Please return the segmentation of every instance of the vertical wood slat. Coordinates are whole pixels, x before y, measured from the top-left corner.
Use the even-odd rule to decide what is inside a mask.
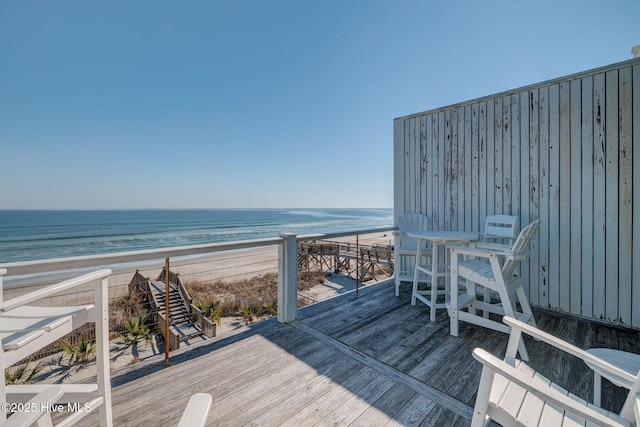
[[[479,152],[478,107],[478,103],[472,105],[471,128],[471,154],[472,160],[470,172],[471,170],[471,225],[470,230],[478,230],[479,216],[478,218],[480,200],[479,199]]]
[[[503,212],[513,215],[512,200],[511,181],[511,146],[512,142],[511,137],[511,96],[506,96],[503,100],[503,111],[502,132],[503,136],[502,145],[503,149],[502,154],[501,179],[501,185],[503,189],[503,200],[502,204],[503,208]]]
[[[410,128],[411,132],[411,150],[410,168],[412,180],[411,183],[412,187],[410,192],[411,198],[410,204],[411,208],[411,211],[416,211],[419,207],[419,201],[421,192],[418,190],[421,188],[420,183],[419,163],[420,159],[419,154],[420,145],[419,140],[419,119],[417,118],[412,120]]]
[[[428,193],[426,190],[427,185],[430,180],[430,175],[428,174],[426,166],[429,161],[427,147],[426,124],[426,120],[424,116],[420,116],[420,152],[422,157],[420,161],[420,173],[424,176],[423,183],[421,188],[424,189],[419,191],[421,200],[419,213],[427,214],[428,204]]]
[[[582,203],[581,198],[581,154],[581,101],[582,97],[581,92],[581,81],[578,79],[571,81],[570,106],[571,146],[570,151],[571,167],[570,186],[571,190],[570,215],[571,242],[570,255],[570,273],[571,301],[570,312],[575,313],[582,313],[582,295],[581,276],[582,272],[581,263],[581,207]]]
[[[486,144],[487,134],[487,102],[480,102],[478,116],[478,125],[479,129],[478,134],[478,153],[478,162],[479,198],[479,208],[477,220],[475,226],[477,231],[482,229],[481,225],[486,217],[487,201],[487,148]]]
[[[437,128],[433,130],[437,133],[434,136],[434,141],[437,141],[438,151],[438,158],[437,163],[439,176],[438,195],[438,209],[439,229],[444,229],[446,226],[446,221],[444,204],[446,200],[445,191],[447,180],[445,176],[446,153],[446,149],[444,141],[444,134],[445,130],[444,121],[444,112],[440,111],[435,118],[436,120]]]
[[[535,219],[542,219],[539,234],[531,246],[531,258],[523,267],[522,274],[527,280],[531,303],[584,315],[640,326],[640,291],[640,270],[633,267],[640,264],[640,208],[639,204],[640,173],[633,174],[634,159],[640,154],[640,59],[630,63],[623,63],[514,91],[408,117],[404,125],[405,144],[416,144],[416,136],[422,146],[405,150],[405,178],[393,178],[411,188],[396,193],[395,206],[419,206],[418,210],[426,210],[437,229],[481,230],[486,216],[491,213],[511,213],[520,216],[521,228]],[[400,134],[394,127],[394,138]]]
[[[465,166],[465,154],[466,150],[465,137],[465,107],[457,107],[458,125],[458,131],[457,135],[458,141],[458,170],[457,175],[458,187],[458,229],[462,230],[465,229],[465,184],[467,177]]]
[[[560,307],[561,291],[561,283],[568,283],[560,280],[560,268],[561,258],[565,256],[560,250],[560,208],[561,204],[560,197],[560,86],[556,84],[549,87],[549,158],[548,177],[549,198],[548,221],[548,234],[549,238],[548,245],[548,302],[549,307]],[[541,251],[545,246],[541,243]]]
[[[526,226],[529,222],[529,138],[530,128],[529,124],[530,120],[529,113],[530,108],[529,91],[520,93],[520,140],[522,141],[519,162],[520,160],[520,223],[521,227]],[[532,288],[528,276],[528,267],[525,263],[522,267],[521,275],[529,284],[528,291]]]
[[[462,229],[458,224],[458,172],[459,168],[458,163],[458,109],[454,108],[450,112],[450,124],[451,140],[450,144],[451,150],[451,191],[450,193],[451,197],[449,209],[451,218],[450,223],[451,229],[455,230]]]
[[[415,196],[415,186],[413,181],[415,180],[415,170],[414,163],[415,147],[413,135],[414,131],[413,126],[415,126],[415,120],[410,120],[406,129],[408,137],[407,140],[408,142],[405,147],[406,152],[405,156],[407,175],[405,178],[407,189],[405,196],[406,211],[412,211],[413,207],[412,203]]]
[[[485,206],[485,217],[496,212],[496,198],[497,196],[496,185],[496,122],[495,109],[497,100],[490,100],[487,103],[486,136],[487,135],[486,149],[487,187],[487,202]],[[484,224],[484,218],[481,223]]]
[[[619,252],[620,259],[619,264],[619,314],[621,323],[630,323],[632,319],[632,257],[627,255],[632,253],[632,232],[633,228],[632,215],[633,176],[632,105],[631,89],[632,85],[632,74],[630,66],[619,70],[619,142],[620,146],[619,155]]]
[[[404,198],[403,203],[403,212],[411,212],[410,201],[410,193],[412,188],[409,184],[409,180],[412,179],[413,175],[411,175],[410,163],[411,159],[409,151],[411,147],[410,130],[411,120],[408,120],[404,128],[405,135],[403,151],[404,170],[406,171],[403,181],[403,193]],[[397,213],[396,217],[402,214],[401,213]]]
[[[581,145],[582,149],[582,192],[581,196],[582,202],[581,213],[582,225],[581,229],[582,245],[581,249],[582,259],[582,313],[587,316],[593,316],[593,191],[593,77],[582,78],[582,141]]]
[[[559,145],[559,183],[560,199],[559,204],[560,208],[559,215],[559,253],[561,257],[559,267],[559,308],[564,311],[571,312],[571,282],[570,278],[571,268],[571,235],[570,231],[571,217],[571,154],[571,127],[570,123],[571,117],[570,107],[571,105],[570,84],[566,82],[560,84],[559,95]]]
[[[503,146],[503,136],[502,129],[503,117],[502,113],[503,103],[502,97],[495,100],[495,106],[494,119],[491,123],[491,127],[493,134],[492,139],[488,133],[487,140],[488,154],[491,160],[488,161],[488,169],[493,175],[493,179],[489,181],[490,189],[489,194],[494,194],[491,201],[488,205],[488,210],[487,214],[502,213],[506,212],[503,206],[503,191],[502,172],[503,168],[502,155],[504,151]]]
[[[429,138],[431,146],[432,164],[431,169],[433,180],[431,188],[431,205],[430,209],[431,211],[430,216],[433,229],[440,230],[439,223],[438,211],[439,205],[439,148],[437,142],[437,114],[432,114],[428,117],[427,128],[430,134]]]
[[[606,150],[605,155],[606,161],[605,180],[609,188],[605,196],[606,238],[605,245],[607,249],[605,262],[606,274],[605,283],[618,283],[618,264],[619,258],[618,251],[612,248],[618,248],[619,223],[618,218],[618,173],[619,169],[618,106],[619,87],[618,76],[618,70],[606,72],[606,96],[605,100],[606,120]],[[610,287],[606,290],[605,311],[605,318],[609,320],[617,320],[619,316],[618,302],[619,298],[618,287]]]
[[[432,194],[433,196],[433,166],[434,162],[433,151],[433,144],[431,138],[432,133],[431,128],[431,120],[429,115],[425,115],[422,119],[424,123],[425,135],[425,145],[426,165],[426,171],[428,178],[426,189],[428,190],[424,196],[425,198],[426,209],[424,213],[430,220],[431,226],[433,227],[432,217],[433,203]]]
[[[593,240],[593,312],[595,316],[601,317],[605,315],[606,294],[605,289],[605,260],[606,256],[605,237],[605,187],[605,126],[604,122],[606,118],[605,92],[605,75],[601,73],[593,76],[593,114],[592,119],[593,129]]]
[[[539,272],[532,268],[532,275],[538,274],[538,305],[546,308],[549,307],[549,264],[548,260],[549,240],[549,223],[550,219],[549,208],[549,192],[550,188],[549,179],[549,132],[550,128],[549,119],[549,87],[541,87],[539,90],[539,105],[538,109],[539,115],[538,120],[539,154],[538,180],[537,189],[539,204],[538,210],[539,214],[538,219],[542,220],[539,226],[538,237],[539,244],[536,252],[538,256],[539,264]]]
[[[511,166],[512,166],[511,175],[512,205],[513,206],[511,214],[520,217],[521,213],[520,168],[520,152],[521,148],[520,125],[520,110],[520,95],[515,93],[512,97],[512,134],[512,142],[511,155],[512,159]]]
[[[407,190],[405,196],[405,201],[406,211],[413,211],[412,200],[415,196],[414,191],[415,191],[415,187],[412,182],[415,178],[415,168],[413,167],[415,147],[413,139],[413,132],[412,128],[415,124],[415,120],[410,120],[406,129],[408,137],[407,140],[408,142],[405,147],[406,152],[405,156],[406,168],[408,174],[405,179]]]
[[[528,168],[529,183],[528,181],[529,206],[526,220],[523,224],[528,224],[537,219],[539,214],[539,171],[536,166],[539,162],[539,88],[529,90],[530,109],[529,112],[529,143]],[[529,294],[533,304],[539,305],[538,295],[535,286],[538,281],[539,269],[539,257],[537,240],[533,239],[530,244],[530,252],[529,263],[524,265],[522,269],[522,273],[523,277],[528,278],[529,288]]]
[[[472,230],[472,215],[473,207],[472,203],[473,171],[472,167],[473,161],[473,155],[472,120],[473,110],[471,105],[466,105],[465,110],[464,131],[465,133],[464,168],[463,172],[465,177],[464,182],[465,206],[465,218],[464,220],[465,230]]]
[[[633,173],[633,191],[632,195],[634,202],[632,208],[633,213],[632,222],[632,254],[631,261],[633,266],[636,266],[633,273],[632,280],[632,287],[635,291],[632,295],[632,306],[636,308],[632,313],[631,323],[634,325],[640,325],[640,270],[640,240],[640,172]],[[632,164],[640,164],[640,65],[635,65],[632,70],[632,106],[633,114],[632,123],[633,131]]]
[[[451,194],[452,176],[452,158],[451,135],[451,110],[445,110],[442,115],[444,130],[441,134],[444,134],[444,195],[444,202],[443,207],[445,224],[444,227],[447,231],[451,229],[451,210],[452,198]]]

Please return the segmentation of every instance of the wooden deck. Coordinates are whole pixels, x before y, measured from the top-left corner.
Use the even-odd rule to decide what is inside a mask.
[[[197,392],[209,392],[214,398],[207,425],[239,426],[244,425],[274,426],[325,425],[446,425],[469,426],[481,367],[471,356],[472,348],[480,346],[501,357],[506,349],[507,335],[462,323],[458,339],[449,335],[449,324],[446,312],[441,309],[435,322],[429,322],[428,308],[421,304],[411,307],[408,285],[404,285],[400,298],[395,297],[393,282],[387,281],[361,288],[359,299],[351,293],[299,310],[299,321],[284,326],[274,321],[263,322],[246,331],[191,350],[182,349],[173,354],[171,366],[163,368],[162,359],[136,364],[123,373],[113,372],[113,397],[114,425],[119,426],[153,425],[166,426],[176,425],[190,396]],[[636,352],[640,349],[640,331],[610,327],[536,310],[535,314],[540,327],[583,348],[605,346]],[[588,400],[592,399],[592,375],[581,362],[558,354],[539,342],[527,341],[533,365],[550,378]],[[603,406],[618,410],[624,397],[624,392],[604,381]],[[90,414],[83,425],[97,425],[97,414]]]

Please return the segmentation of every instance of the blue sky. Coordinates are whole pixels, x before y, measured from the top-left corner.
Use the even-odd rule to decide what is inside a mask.
[[[508,0],[465,1],[345,0],[333,1],[199,0],[73,1],[2,0],[0,8],[0,209],[201,208],[250,207],[393,207],[393,119],[402,116],[629,59],[631,47],[640,44],[640,0],[617,1]]]

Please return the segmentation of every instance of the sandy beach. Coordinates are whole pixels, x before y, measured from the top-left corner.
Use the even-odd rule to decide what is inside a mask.
[[[220,252],[209,255],[180,259],[170,260],[170,269],[179,274],[183,282],[214,282],[220,280],[233,282],[262,275],[269,272],[277,272],[278,264],[278,246],[268,246],[246,249]],[[124,271],[116,271],[110,278],[110,298],[125,296],[128,292],[128,285],[136,269],[129,269]],[[393,244],[393,235],[389,232],[381,232],[358,236],[359,245],[386,245]],[[143,276],[156,279],[164,266],[163,262],[158,263],[137,269]],[[342,242],[356,242],[356,236],[347,236],[331,240]]]
[[[170,269],[179,274],[183,282],[214,282],[220,280],[232,282],[263,275],[270,272],[277,272],[278,264],[278,245],[219,252],[201,256],[170,259]],[[112,267],[113,273],[109,278],[109,296],[110,300],[128,295],[128,285],[137,269],[144,277],[156,279],[165,265],[164,260],[156,260],[137,265],[122,267]],[[91,287],[87,287],[80,289],[76,288],[72,294],[56,296],[49,301],[42,301],[41,304],[68,305],[77,305],[91,302],[93,297]],[[24,283],[17,287],[5,285],[12,282],[10,277],[5,283],[4,297],[10,299],[48,284],[37,282],[31,285],[28,278],[19,280]],[[359,243],[363,245],[384,245],[393,244],[393,234],[389,231],[358,235]],[[347,242],[356,242],[356,235],[332,239],[332,241]],[[98,266],[94,269],[104,268]]]

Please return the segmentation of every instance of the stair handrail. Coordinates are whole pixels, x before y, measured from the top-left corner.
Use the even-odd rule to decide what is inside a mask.
[[[180,276],[176,274],[176,284],[178,291],[180,294],[183,300],[184,305],[187,307],[188,314],[192,314],[192,311],[193,301],[190,296],[186,288],[182,283],[179,277]]]

